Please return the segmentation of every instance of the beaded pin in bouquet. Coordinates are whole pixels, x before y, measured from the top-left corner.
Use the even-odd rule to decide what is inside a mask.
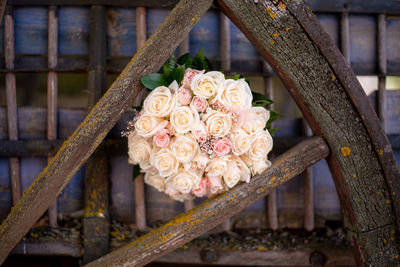
[[[273,146],[273,142],[268,128],[277,115],[264,108],[273,102],[261,94],[251,92],[248,82],[238,75],[228,78],[220,71],[211,71],[211,65],[201,51],[193,58],[186,54],[177,59],[172,57],[163,65],[160,72],[147,75],[141,78],[142,84],[151,91],[144,100],[142,109],[131,121],[127,132],[130,163],[135,165],[134,177],[139,171],[144,173],[144,181],[158,190],[164,192],[174,199],[181,201],[195,197],[210,196],[230,189],[240,182],[249,182],[252,176],[262,173],[271,164],[267,157]]]

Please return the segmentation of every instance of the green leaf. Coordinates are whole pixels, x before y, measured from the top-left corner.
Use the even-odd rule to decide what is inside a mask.
[[[178,67],[174,68],[170,74],[169,78],[169,82],[173,82],[175,79],[179,85],[183,79],[185,71],[185,65],[183,65]]]
[[[139,165],[134,165],[133,168],[132,175],[132,179],[134,180],[141,174],[140,170],[141,170]]]
[[[273,110],[270,110],[270,117],[267,123],[266,124],[266,128],[270,128],[273,122],[274,121],[278,119],[280,116],[281,118],[281,114],[280,114],[277,112]]]
[[[236,74],[236,75],[228,77],[226,78],[229,79],[237,80],[241,78],[241,75],[240,74]]]
[[[184,65],[187,69],[188,68],[192,66],[192,59],[189,53],[187,53],[183,55],[178,58],[177,63],[178,64],[182,66]]]
[[[264,95],[260,93],[254,92],[252,90],[253,100],[253,106],[255,102],[256,103],[267,103],[269,104],[265,104],[268,105],[274,103],[271,99],[268,98]]]
[[[144,86],[149,89],[152,90],[160,86],[168,86],[169,84],[164,74],[155,73],[151,73],[151,74],[146,75],[141,78],[141,81]]]
[[[204,49],[202,48],[193,59],[192,66],[195,69],[199,70],[203,70],[203,69],[207,72],[212,70],[212,66],[210,62],[204,55]]]
[[[271,136],[279,129],[277,128],[272,128],[274,129],[270,129],[268,130]]]

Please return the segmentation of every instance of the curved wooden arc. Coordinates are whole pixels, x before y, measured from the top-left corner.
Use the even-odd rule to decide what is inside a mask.
[[[85,266],[142,266],[166,254],[179,247],[205,232],[212,229],[216,226],[261,198],[264,197],[277,187],[300,174],[309,166],[326,157],[329,153],[329,149],[324,140],[320,137],[311,137],[302,142],[279,157],[274,161],[271,167],[262,174],[252,178],[250,183],[242,183],[236,186],[232,189],[205,201],[201,204],[183,214],[179,215],[168,223],[140,237],[131,243],[104,256],[90,263]]]
[[[212,4],[212,0],[202,0],[198,1],[182,0],[176,6],[169,15],[133,58],[121,74],[70,137],[61,147],[57,154],[23,195],[19,202],[15,205],[8,216],[0,226],[0,264],[4,261],[9,253],[45,211],[60,192],[93,152],[128,107],[143,88],[140,82],[140,76],[157,71],[193,27]]]
[[[343,57],[319,24],[312,13],[300,0],[282,1],[255,1],[246,2],[231,0],[218,0],[217,5],[245,34],[284,82],[308,121],[314,132],[325,137],[332,151],[328,161],[342,205],[349,237],[352,243],[358,265],[387,266],[399,263],[400,246],[398,238],[399,232],[397,221],[399,188],[398,183],[400,175],[390,146],[384,133],[380,127],[378,119],[358,81]]]

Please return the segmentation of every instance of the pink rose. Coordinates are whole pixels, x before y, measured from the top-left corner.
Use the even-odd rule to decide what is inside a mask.
[[[190,104],[190,106],[194,109],[199,112],[204,112],[206,109],[208,105],[207,100],[205,98],[197,96],[194,96]]]
[[[166,147],[168,146],[170,141],[169,130],[168,130],[165,128],[157,132],[156,133],[153,137],[153,140],[155,144],[159,147]]]
[[[201,121],[196,128],[192,130],[192,133],[197,141],[201,142],[201,143],[206,141],[207,137],[207,132],[205,127],[204,122]]]
[[[191,83],[195,75],[199,74],[203,74],[205,71],[203,70],[201,71],[189,68],[187,68],[185,72],[184,77],[182,83],[183,87],[188,88],[186,89],[191,89]]]
[[[206,194],[207,190],[206,187],[207,183],[207,179],[204,177],[203,176],[197,186],[194,186],[196,187],[192,189],[192,193],[196,196],[198,197],[202,197]]]
[[[224,187],[223,188],[223,183],[221,177],[217,176],[208,176],[207,179],[207,188],[209,188],[211,194],[215,194],[222,191]]]
[[[216,154],[218,156],[222,156],[226,155],[230,153],[232,147],[232,143],[228,140],[224,138],[216,141],[213,146],[213,150]]]
[[[182,105],[189,105],[191,101],[192,95],[192,94],[191,90],[187,89],[183,87],[181,87],[177,90],[178,94],[178,102]]]

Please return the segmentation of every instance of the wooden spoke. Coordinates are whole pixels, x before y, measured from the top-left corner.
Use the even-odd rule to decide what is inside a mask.
[[[60,192],[101,142],[109,131],[142,89],[139,79],[144,75],[158,70],[205,12],[212,6],[212,0],[205,0],[195,1],[183,0],[173,9],[169,15],[134,57],[110,88],[93,108],[89,114],[72,135],[63,145],[45,169],[27,190],[0,227],[0,264],[4,261],[11,250],[28,231],[35,222],[45,211]]]
[[[269,168],[262,174],[252,178],[249,184],[243,183],[238,185],[231,190],[205,201],[189,211],[178,216],[170,222],[155,230],[137,239],[128,245],[114,251],[101,258],[90,263],[85,266],[142,266],[158,258],[179,247],[216,226],[231,216],[239,212],[251,204],[270,193],[275,188],[301,173],[309,166],[326,157],[329,153],[329,149],[324,140],[320,137],[311,137],[299,144],[276,159],[270,168]]]

